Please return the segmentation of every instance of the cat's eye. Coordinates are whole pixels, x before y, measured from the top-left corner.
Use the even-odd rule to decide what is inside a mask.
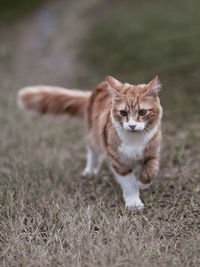
[[[143,116],[144,115],[148,112],[147,111],[146,109],[140,109],[139,111],[139,115]]]
[[[124,110],[120,110],[120,115],[125,116],[127,116],[127,112]]]

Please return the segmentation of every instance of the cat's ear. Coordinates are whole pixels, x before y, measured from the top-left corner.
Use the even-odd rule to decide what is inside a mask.
[[[123,85],[123,83],[122,83],[113,77],[111,76],[106,76],[106,81],[109,89],[113,95],[117,98],[121,97],[120,96],[120,92]]]
[[[148,83],[148,87],[146,96],[149,97],[157,97],[158,95],[158,91],[162,90],[161,89],[161,84],[158,78],[158,76],[156,76],[153,80]]]

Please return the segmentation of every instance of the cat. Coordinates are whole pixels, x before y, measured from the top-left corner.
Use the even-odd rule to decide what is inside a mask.
[[[62,114],[67,113],[71,115],[80,116],[84,117],[87,129],[87,163],[82,175],[85,176],[94,176],[98,174],[103,159],[105,158],[116,180],[121,186],[126,207],[137,210],[143,209],[144,205],[139,196],[139,191],[149,187],[152,181],[158,174],[159,168],[161,137],[161,127],[162,109],[158,95],[161,86],[157,75],[152,81],[147,84],[134,85],[127,83],[123,83],[111,76],[107,76],[105,81],[101,82],[92,92],[88,91],[70,90],[57,87],[43,86],[26,87],[18,92],[18,103],[21,108],[36,111],[42,114],[50,113],[55,114]],[[139,163],[142,168],[138,174],[134,170]]]

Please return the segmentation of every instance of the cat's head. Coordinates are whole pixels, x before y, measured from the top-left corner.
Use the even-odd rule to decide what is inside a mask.
[[[113,96],[112,114],[114,121],[119,123],[124,129],[131,132],[142,131],[147,131],[153,129],[158,122],[161,118],[162,114],[162,108],[159,101],[158,92],[160,90],[161,86],[157,76],[153,80],[147,84],[134,85],[126,83],[124,84],[119,81],[111,76],[107,76],[107,83],[110,90]]]

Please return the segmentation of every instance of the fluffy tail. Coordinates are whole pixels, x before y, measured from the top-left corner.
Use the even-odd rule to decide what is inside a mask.
[[[71,90],[57,87],[45,86],[35,86],[31,87],[27,87],[19,91],[18,96],[18,106],[21,108],[38,112],[42,114],[50,113],[51,114],[62,114],[67,113],[71,115],[83,116],[85,112],[85,108],[90,98],[91,92],[87,91]]]

